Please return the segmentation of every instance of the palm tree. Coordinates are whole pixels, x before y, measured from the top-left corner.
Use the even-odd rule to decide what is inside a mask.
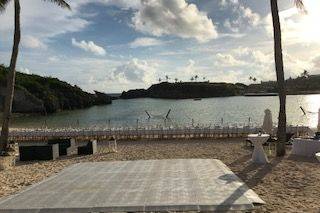
[[[17,59],[18,58],[19,46],[21,37],[20,22],[20,0],[14,0],[14,35],[12,52],[9,69],[7,75],[7,85],[5,101],[3,116],[3,120],[1,133],[0,140],[0,155],[5,154],[8,150],[9,124],[12,112],[12,106],[14,94],[15,80],[16,71],[15,71]],[[52,2],[63,8],[71,9],[68,3],[63,0],[49,0]],[[11,0],[0,0],[0,12],[3,12]]]
[[[306,70],[304,70],[302,74],[301,72],[301,77],[306,78],[308,78],[310,76],[308,71]]]
[[[196,74],[194,78],[195,80],[196,82],[199,76],[197,75]]]
[[[162,79],[160,77],[158,80],[160,84],[162,80]]]
[[[276,151],[277,156],[285,156],[286,128],[286,90],[284,73],[283,64],[282,46],[281,39],[281,26],[279,16],[278,4],[277,0],[270,0],[271,6],[271,10],[273,23],[274,39],[274,52],[275,64],[277,79],[278,92],[279,96],[280,106],[278,121],[278,130],[277,135],[278,139]],[[304,9],[303,0],[294,0],[296,6],[300,9]]]
[[[168,82],[170,78],[169,77],[167,74],[165,77],[167,82]]]
[[[191,77],[190,81],[191,80],[192,83],[194,81],[194,77]]]
[[[178,82],[178,78],[177,78],[174,79],[176,84]]]

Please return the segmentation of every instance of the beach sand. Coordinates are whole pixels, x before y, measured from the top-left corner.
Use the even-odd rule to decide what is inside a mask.
[[[31,162],[27,163],[19,162],[15,168],[7,171],[0,171],[0,198],[17,192],[30,185],[38,182],[60,171],[64,168],[72,164],[80,162],[95,161],[129,160],[150,159],[194,158],[211,158],[220,159],[267,203],[267,204],[257,209],[256,212],[320,212],[320,163],[315,159],[304,158],[290,155],[290,148],[288,148],[287,156],[283,158],[269,157],[271,163],[266,165],[256,165],[251,163],[250,160],[252,149],[244,146],[244,139],[223,139],[219,140],[179,140],[157,141],[122,141],[118,142],[118,153],[108,153],[106,146],[101,145],[97,154],[90,156],[78,156],[63,158],[55,161],[41,162]]]

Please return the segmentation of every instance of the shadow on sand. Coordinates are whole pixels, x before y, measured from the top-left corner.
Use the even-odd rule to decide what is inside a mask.
[[[241,165],[246,164],[248,165],[240,171],[234,173],[246,184],[244,184],[237,188],[237,190],[232,193],[218,208],[218,209],[225,210],[232,210],[230,209],[226,209],[227,205],[228,207],[230,203],[233,203],[246,193],[248,191],[248,187],[250,189],[260,184],[262,180],[262,179],[276,167],[283,159],[283,157],[277,157],[272,159],[269,164],[257,164],[249,162],[251,158],[251,155],[246,155],[236,160],[230,164],[229,165],[230,167],[234,167],[241,164]],[[252,176],[247,175],[253,172],[255,172]],[[227,178],[222,176],[222,180]],[[230,179],[228,179],[227,183],[230,183]],[[235,179],[231,179],[232,182],[232,180],[237,181],[239,181]]]

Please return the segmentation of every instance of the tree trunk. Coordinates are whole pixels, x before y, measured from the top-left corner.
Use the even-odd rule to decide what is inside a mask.
[[[9,130],[9,124],[12,112],[12,106],[14,94],[15,80],[16,70],[15,72],[16,65],[19,49],[19,45],[21,36],[20,27],[20,4],[19,0],[14,0],[15,16],[14,33],[14,37],[13,46],[10,64],[9,70],[7,74],[7,85],[5,101],[3,116],[3,121],[0,139],[0,154],[7,151],[8,146]]]
[[[271,0],[271,9],[273,22],[274,34],[274,49],[275,63],[277,79],[278,92],[279,96],[280,106],[278,121],[278,130],[277,135],[278,139],[276,149],[277,156],[284,156],[285,154],[286,131],[286,90],[284,73],[283,62],[282,50],[281,37],[281,29],[278,9],[278,5],[277,0]]]

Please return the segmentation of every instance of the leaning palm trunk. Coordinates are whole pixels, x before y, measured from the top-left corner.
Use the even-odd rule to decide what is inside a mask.
[[[12,106],[14,94],[15,80],[16,71],[15,71],[18,54],[19,50],[19,46],[21,34],[20,29],[20,4],[19,0],[14,0],[15,14],[15,18],[14,41],[11,58],[9,70],[7,74],[7,87],[5,101],[3,116],[3,121],[0,139],[0,154],[7,151],[8,146],[9,130],[9,125],[12,112]]]
[[[274,45],[275,63],[277,79],[278,92],[279,96],[280,106],[278,121],[278,130],[277,134],[278,140],[277,144],[276,151],[277,156],[284,156],[285,154],[286,131],[286,91],[284,74],[283,61],[282,51],[281,36],[281,29],[279,16],[277,0],[271,0],[271,9],[273,22],[274,34]]]

